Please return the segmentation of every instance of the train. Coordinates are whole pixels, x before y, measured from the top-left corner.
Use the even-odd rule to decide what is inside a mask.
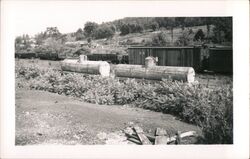
[[[145,57],[151,56],[156,57],[158,61],[157,65],[162,66],[174,66],[189,67],[193,67],[196,72],[205,72],[203,71],[209,72],[226,73],[233,74],[233,52],[232,47],[212,47],[208,48],[198,47],[129,47],[128,50],[128,54],[121,55],[119,54],[100,54],[96,53],[87,55],[88,60],[93,61],[106,61],[112,64],[128,64],[145,65]],[[15,58],[24,58],[28,59],[37,58],[44,60],[62,60],[68,57],[64,55],[55,53],[15,53]]]
[[[108,63],[117,64],[129,64],[129,60],[128,55],[109,54],[108,54],[100,54],[96,53],[94,54],[87,54],[88,60],[93,61],[107,61]],[[49,60],[58,61],[63,60],[67,58],[69,58],[64,55],[61,55],[57,53],[15,53],[15,58],[26,59],[33,59],[38,58],[42,60]]]

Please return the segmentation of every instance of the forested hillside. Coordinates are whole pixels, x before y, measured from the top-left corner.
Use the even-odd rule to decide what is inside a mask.
[[[81,50],[81,53],[122,53],[126,53],[126,48],[131,45],[150,46],[188,46],[206,44],[213,44],[232,45],[232,17],[128,17],[126,18],[120,19],[113,21],[100,24],[88,21],[77,29],[75,32],[62,34],[57,27],[49,27],[44,31],[37,34],[33,37],[26,35],[16,37],[15,42],[15,48],[17,53],[38,52],[42,52],[64,54],[73,54]]]

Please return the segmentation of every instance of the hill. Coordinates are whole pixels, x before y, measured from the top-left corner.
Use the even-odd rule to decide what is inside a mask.
[[[85,23],[84,28],[79,28],[75,33],[61,34],[57,27],[47,27],[46,31],[39,33],[34,37],[30,37],[27,35],[16,37],[15,44],[16,52],[21,53],[33,52],[38,53],[44,52],[49,53],[68,54],[72,54],[76,52],[80,49],[82,49],[87,53],[126,53],[126,48],[132,45],[149,46],[188,46],[204,44],[204,43],[211,44],[221,44],[227,42],[230,46],[232,42],[232,17],[128,17],[126,18],[120,19],[110,22],[99,24],[92,22]]]

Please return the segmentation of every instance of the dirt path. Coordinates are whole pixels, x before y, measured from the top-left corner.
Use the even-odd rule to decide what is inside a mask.
[[[80,144],[104,144],[109,136],[114,136],[118,134],[123,134],[122,130],[132,124],[141,126],[147,133],[153,134],[155,129],[159,127],[166,129],[170,134],[174,134],[177,130],[182,131],[196,131],[201,134],[201,132],[196,126],[185,123],[178,120],[172,115],[164,114],[126,106],[112,106],[100,105],[85,103],[69,97],[47,92],[31,90],[16,90],[16,145],[43,144],[67,144],[71,145]]]

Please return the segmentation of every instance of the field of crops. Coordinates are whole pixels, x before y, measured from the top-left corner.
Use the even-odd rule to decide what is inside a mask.
[[[210,81],[203,75],[199,75],[200,83],[190,84],[167,80],[155,82],[144,80],[110,78],[103,78],[99,76],[73,73],[66,73],[61,71],[58,63],[49,63],[38,61],[20,60],[16,62],[15,72],[16,74],[16,89],[21,88],[40,90],[42,90],[65,95],[75,97],[86,102],[99,104],[112,105],[123,105],[128,104],[132,106],[175,115],[184,121],[195,124],[202,128],[204,135],[203,142],[209,144],[233,144],[233,96],[232,77],[217,76],[221,78],[213,78],[209,77]]]

